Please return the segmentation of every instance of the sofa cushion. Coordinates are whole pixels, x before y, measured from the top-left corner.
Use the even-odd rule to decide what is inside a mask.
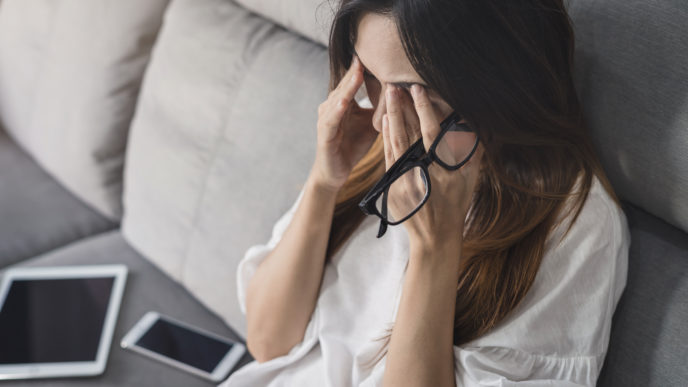
[[[688,2],[681,0],[652,1],[634,0],[601,1],[593,0],[573,0],[568,3],[577,38],[576,65],[577,86],[603,162],[617,191],[621,197],[688,232],[688,103],[688,38]]]
[[[170,5],[145,78],[136,115],[132,126],[126,160],[123,233],[132,246],[182,284],[241,333],[245,333],[245,319],[238,306],[235,278],[236,266],[249,246],[266,240],[275,221],[293,204],[312,165],[316,140],[317,107],[327,97],[329,73],[327,52],[323,47],[292,34],[226,0],[175,0]]]
[[[141,79],[168,0],[93,0],[85,2],[78,0],[4,0],[0,9],[0,117],[10,136],[34,157],[38,163],[72,192],[106,216],[117,220],[121,215],[121,202],[123,158],[127,132],[134,109]]]
[[[81,238],[115,228],[117,224],[105,218],[68,192],[56,181],[45,172],[0,129],[0,268],[64,245]]]
[[[626,288],[615,312],[608,353],[597,385],[606,387],[627,386],[660,387],[669,386],[688,386],[688,369],[686,361],[688,357],[688,262],[688,234],[670,225],[638,208],[626,203],[624,208],[628,217],[632,241],[629,257],[628,279]]]
[[[329,37],[330,27],[337,7],[339,2],[335,0],[294,0],[286,2],[282,0],[235,0],[244,7],[282,26],[291,31],[296,32],[313,41],[318,42],[325,46],[329,45]]]
[[[215,315],[204,308],[182,287],[173,281],[142,257],[128,245],[119,231],[116,230],[80,241],[45,255],[23,262],[20,266],[52,266],[98,264],[125,264],[129,270],[127,281],[110,351],[106,370],[103,375],[91,378],[50,379],[50,386],[177,386],[181,387],[208,386],[212,384],[192,375],[121,348],[118,344],[124,336],[147,311],[153,310],[229,338],[240,341],[242,340]],[[31,381],[5,381],[2,386],[46,385],[45,379]],[[237,367],[237,369],[253,359],[248,352]]]

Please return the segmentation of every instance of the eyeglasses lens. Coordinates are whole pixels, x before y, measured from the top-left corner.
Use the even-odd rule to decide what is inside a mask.
[[[383,194],[379,196],[376,202],[377,211],[385,217],[388,222],[393,223],[401,221],[408,216],[422,204],[428,192],[427,177],[424,171],[421,167],[413,167],[398,177]]]
[[[474,149],[477,140],[477,136],[475,132],[471,131],[463,124],[452,123],[451,126],[440,140],[435,150],[437,157],[444,163],[452,167],[460,164],[466,160]]]

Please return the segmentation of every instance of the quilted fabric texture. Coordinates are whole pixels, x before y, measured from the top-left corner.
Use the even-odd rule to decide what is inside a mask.
[[[188,289],[241,333],[245,333],[245,320],[238,307],[235,278],[236,267],[247,248],[268,238],[273,224],[295,200],[312,165],[316,138],[317,106],[326,99],[329,75],[327,52],[323,47],[292,34],[227,0],[180,0],[171,3],[143,85],[142,94],[131,131],[126,160],[123,233],[134,247]]]
[[[85,2],[78,0],[4,0],[0,10],[0,118],[10,136],[38,161],[40,165],[74,194],[109,218],[118,219],[121,215],[122,173],[127,131],[131,121],[142,76],[168,0],[94,0]]]

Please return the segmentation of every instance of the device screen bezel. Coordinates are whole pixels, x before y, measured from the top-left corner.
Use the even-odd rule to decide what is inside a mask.
[[[110,277],[114,279],[95,360],[78,362],[23,363],[0,365],[0,380],[82,376],[95,376],[104,372],[124,289],[127,273],[127,266],[116,264],[114,265],[92,265],[41,267],[29,267],[11,268],[4,273],[0,287],[0,310],[4,304],[13,281],[20,280],[75,279],[106,277]]]
[[[246,350],[245,346],[241,343],[215,334],[154,311],[151,311],[146,313],[124,337],[121,342],[121,347],[158,360],[166,364],[183,370],[208,380],[215,382],[219,382],[225,379],[244,354]],[[208,372],[144,347],[137,344],[140,340],[159,319],[169,323],[221,342],[230,344],[231,348],[225,353],[212,372]]]

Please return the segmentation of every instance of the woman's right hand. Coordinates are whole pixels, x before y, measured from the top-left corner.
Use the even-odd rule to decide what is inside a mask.
[[[363,71],[359,59],[355,56],[350,67],[335,89],[330,92],[326,101],[320,104],[318,108],[317,139],[317,147],[315,161],[311,174],[311,178],[316,184],[336,192],[341,188],[346,181],[353,168],[369,150],[378,134],[372,124],[374,109],[361,108],[353,98],[363,82]]]

